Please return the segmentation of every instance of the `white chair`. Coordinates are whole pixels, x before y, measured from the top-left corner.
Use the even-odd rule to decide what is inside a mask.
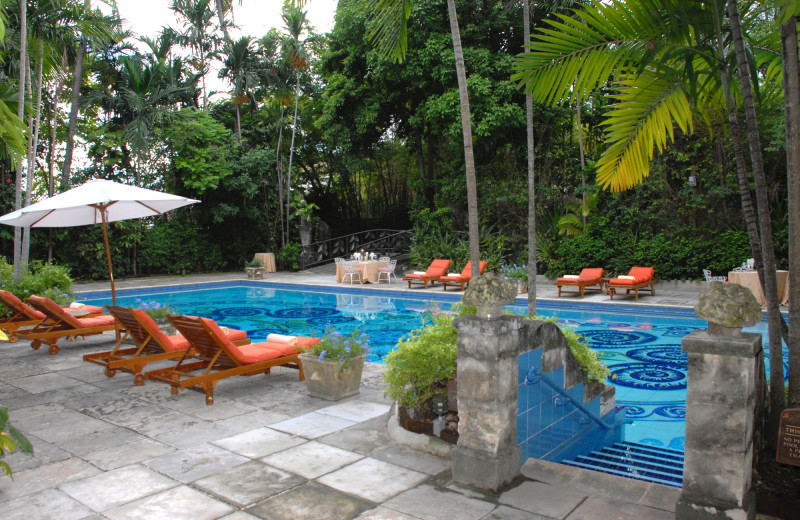
[[[394,271],[397,263],[397,259],[393,260],[392,259],[384,260],[383,258],[379,261],[387,261],[387,265],[385,266],[378,267],[378,282],[380,283],[382,277],[385,275],[387,283],[391,283],[391,276],[395,276],[395,281],[397,281],[396,275]]]
[[[727,282],[727,277],[725,276],[713,276],[711,275],[711,271],[707,269],[703,269],[703,272],[706,282],[710,284],[712,282],[723,282],[723,283]]]
[[[345,261],[345,259],[341,257],[336,257],[335,259],[335,263],[338,264]]]
[[[363,283],[361,277],[361,266],[356,262],[352,262],[347,261],[343,262],[342,261],[343,271],[342,281],[343,283],[348,276],[352,286],[354,279],[357,275],[359,283]]]

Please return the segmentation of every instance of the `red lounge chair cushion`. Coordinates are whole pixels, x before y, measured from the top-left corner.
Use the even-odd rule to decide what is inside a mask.
[[[604,268],[584,268],[581,272],[578,279],[579,281],[584,282],[598,280],[603,276],[604,272]]]
[[[5,290],[0,290],[0,298],[12,305],[14,309],[23,313],[32,318],[42,320],[46,318],[44,314],[37,310],[27,305],[12,293]]]
[[[41,297],[34,295],[28,297],[30,302],[35,302],[41,306],[47,308],[49,312],[58,317],[73,328],[82,328],[103,325],[102,321],[96,325],[85,325],[81,323],[81,320],[69,314],[54,302],[48,298]],[[100,318],[111,318],[111,324],[115,320],[110,316],[99,317]],[[96,318],[84,318],[84,320],[93,320]]]
[[[632,267],[628,275],[634,277],[634,279],[625,279],[615,278],[611,279],[609,283],[612,285],[635,285],[647,282],[651,280],[654,274],[654,268],[650,267]]]
[[[321,338],[309,337],[304,337],[298,336],[297,339],[298,340],[295,346],[302,348],[303,347],[310,347],[321,342]]]
[[[295,355],[300,352],[296,345],[286,344],[282,343],[268,342],[259,342],[261,343],[252,344],[252,346],[272,351],[277,353],[278,357]]]
[[[654,273],[654,268],[650,267],[632,267],[628,275],[635,278],[636,283],[640,283],[648,281],[653,277]]]
[[[450,260],[440,259],[435,259],[430,265],[424,274],[418,274],[412,273],[406,274],[404,278],[408,279],[410,278],[415,279],[437,277],[437,278],[445,275],[452,262]]]
[[[76,320],[78,323],[78,328],[88,328],[106,326],[114,324],[114,317],[110,315],[104,315],[91,318],[79,318]]]
[[[144,310],[140,309],[130,309],[139,322],[150,336],[151,336],[164,348],[171,351],[181,351],[189,348],[189,342],[182,335],[168,336],[162,332],[158,326]]]
[[[279,351],[268,348],[262,348],[258,346],[260,344],[252,344],[238,347],[232,345],[229,349],[232,355],[236,357],[238,361],[244,364],[251,364],[282,357]]]

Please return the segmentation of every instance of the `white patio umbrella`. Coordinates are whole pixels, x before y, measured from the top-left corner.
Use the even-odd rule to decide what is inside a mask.
[[[116,304],[115,291],[107,229],[108,222],[159,215],[176,208],[196,203],[201,201],[170,194],[122,184],[106,180],[97,179],[91,180],[80,186],[0,217],[0,223],[18,227],[69,227],[102,223],[110,279],[113,303]]]

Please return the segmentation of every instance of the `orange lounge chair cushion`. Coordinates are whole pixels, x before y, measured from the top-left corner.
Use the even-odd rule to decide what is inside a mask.
[[[40,305],[46,308],[54,315],[58,316],[64,322],[76,329],[96,327],[111,325],[115,322],[114,317],[108,314],[91,318],[78,318],[70,314],[51,300],[47,298],[31,295],[28,299],[36,302]]]
[[[241,347],[232,346],[230,350],[231,354],[242,364],[251,364],[278,358],[283,356],[279,350],[275,349],[259,347],[260,344],[250,344],[252,345],[239,346]],[[278,345],[273,343],[270,345]]]
[[[579,281],[584,282],[598,280],[603,277],[604,273],[604,268],[584,268],[581,272],[578,279]]]
[[[609,283],[612,285],[636,285],[650,281],[654,274],[654,267],[632,267],[628,275],[633,277],[633,279],[627,279],[615,278],[611,279]]]
[[[458,282],[463,281],[467,281],[471,280],[472,274],[472,270],[471,261],[469,261],[465,267],[459,275],[452,275],[444,276],[440,277],[440,281],[453,281]],[[479,261],[479,272],[482,274],[489,262],[486,261]]]
[[[430,265],[424,274],[418,274],[410,273],[405,275],[405,278],[412,278],[414,279],[421,278],[440,277],[445,275],[452,262],[450,260],[442,259],[435,259]]]
[[[138,321],[144,326],[148,334],[154,337],[156,341],[171,351],[181,351],[186,349],[190,346],[188,340],[180,334],[169,336],[165,334],[145,311],[140,309],[130,309],[136,316]],[[232,342],[239,340],[247,339],[247,332],[242,330],[225,328],[221,329],[225,337]]]

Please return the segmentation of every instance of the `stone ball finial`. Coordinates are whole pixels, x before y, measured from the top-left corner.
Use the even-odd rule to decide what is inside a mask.
[[[698,317],[709,322],[709,331],[716,334],[729,335],[736,333],[744,327],[750,327],[755,325],[763,319],[763,310],[751,291],[742,285],[731,283],[712,282],[709,287],[700,293],[698,304],[693,308]]]
[[[497,275],[493,273],[486,273],[470,283],[462,299],[464,305],[477,307],[477,316],[490,318],[501,316],[503,305],[516,302],[516,288],[513,282]]]

